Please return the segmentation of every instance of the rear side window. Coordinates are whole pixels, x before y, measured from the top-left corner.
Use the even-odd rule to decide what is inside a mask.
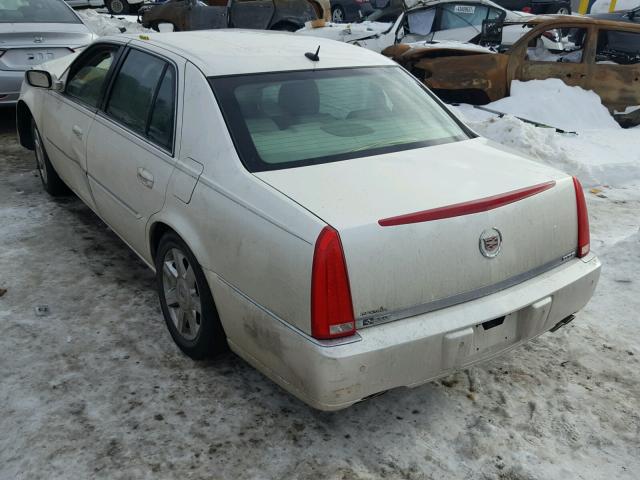
[[[0,0],[0,23],[80,23],[79,18],[75,15],[70,7],[62,0]]]
[[[148,130],[148,136],[150,140],[170,151],[173,143],[173,137],[175,97],[175,76],[173,68],[168,68],[160,85],[154,106],[152,111],[151,118]]]
[[[596,59],[596,63],[614,63],[624,65],[640,64],[640,33],[625,31],[605,30],[599,32]]]
[[[167,62],[155,56],[136,50],[130,50],[120,70],[116,76],[106,110],[107,115],[129,129],[170,151],[173,143],[173,134],[175,95],[175,68]]]
[[[66,94],[91,107],[97,107],[101,99],[107,75],[119,48],[115,46],[107,46],[94,49],[87,55],[80,58],[73,65],[71,69],[66,88]]]

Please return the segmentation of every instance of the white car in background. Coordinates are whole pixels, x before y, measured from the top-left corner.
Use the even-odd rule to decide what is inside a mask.
[[[108,10],[111,14],[136,14],[138,10],[143,4],[144,0],[66,0],[68,4],[75,8],[76,7],[95,7],[106,6]]]
[[[300,35],[322,37],[357,45],[378,52],[397,43],[413,44],[449,41],[468,42],[480,37],[483,21],[503,19],[507,21],[519,21],[527,14],[509,11],[489,0],[428,0],[406,2],[408,7],[403,11],[398,9],[399,15],[394,21],[384,22],[366,20],[362,22],[346,24],[334,23],[327,23],[323,26],[314,27],[317,23],[309,23],[295,33]],[[369,18],[389,18],[383,9],[373,13]],[[513,44],[519,37],[521,32],[514,32]]]
[[[0,11],[0,106],[13,106],[18,98],[24,77],[24,72],[42,63],[68,55],[90,44],[97,37],[63,0],[2,0]]]
[[[583,191],[576,178],[507,151],[472,132],[406,71],[383,56],[339,42],[263,31],[221,30],[101,38],[68,65],[64,58],[30,73],[17,107],[20,144],[34,150],[44,188],[54,196],[69,188],[92,209],[156,272],[161,308],[172,338],[184,352],[197,360],[221,352],[227,346],[287,390],[316,408],[334,411],[395,387],[412,387],[496,355],[566,323],[590,300],[599,278],[600,262],[589,250],[589,224]]]

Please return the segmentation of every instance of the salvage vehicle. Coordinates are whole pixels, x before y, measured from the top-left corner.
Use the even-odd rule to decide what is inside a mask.
[[[118,15],[123,14],[136,14],[143,5],[144,0],[104,0],[104,3],[107,8],[109,13]]]
[[[518,21],[524,15],[506,10],[490,0],[431,0],[406,3],[401,0],[393,0],[386,9],[375,12],[362,22],[350,24],[327,23],[321,26],[307,25],[295,34],[328,38],[360,46],[378,52],[392,45],[402,43],[424,43],[453,40],[465,42],[480,38],[483,21],[502,19],[509,21]]]
[[[600,262],[590,250],[588,215],[583,190],[576,178],[513,153],[473,133],[409,73],[382,55],[342,43],[274,32],[214,31],[104,37],[85,50],[67,68],[62,59],[42,70],[30,71],[17,109],[20,144],[35,151],[36,164],[46,191],[55,196],[70,188],[155,271],[161,308],[171,336],[184,353],[198,360],[229,348],[291,393],[318,409],[336,410],[396,387],[412,387],[501,353],[567,323],[590,300],[599,277]]]
[[[195,0],[170,0],[162,4],[152,5],[146,5],[140,10],[141,22],[144,27],[159,30],[159,25],[168,24],[172,26],[173,31],[185,31],[218,28],[243,28],[269,30],[294,31],[304,26],[305,22],[323,18],[330,13],[329,0],[210,0],[206,3]]]
[[[507,9],[515,11],[520,11],[536,15],[548,14],[571,15],[571,0],[496,0],[496,3]]]
[[[374,9],[369,0],[330,0],[331,12],[331,18],[333,22],[338,23],[349,22],[356,21],[372,13]]]
[[[70,54],[92,42],[97,37],[82,21],[69,5],[62,0],[21,0],[4,2],[0,12],[0,106],[10,106],[15,104],[18,98],[26,70],[45,62]]]
[[[512,25],[527,32],[511,47],[497,46],[494,51],[474,51],[449,44],[443,48],[430,48],[423,46],[395,45],[382,52],[407,68],[419,79],[446,101],[486,104],[509,95],[509,87],[513,80],[525,81],[558,78],[570,86],[577,86],[596,92],[601,98],[603,103],[618,120],[622,119],[617,112],[623,112],[640,104],[640,26],[629,23],[615,22],[586,17],[533,17],[525,22]],[[560,44],[558,48],[549,48],[549,44]]]

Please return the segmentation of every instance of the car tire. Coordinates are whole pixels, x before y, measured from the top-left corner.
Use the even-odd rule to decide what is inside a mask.
[[[105,5],[110,14],[115,15],[126,15],[132,13],[132,6],[125,0],[105,0]]]
[[[32,119],[32,135],[37,169],[44,189],[47,193],[54,197],[68,195],[70,192],[63,180],[58,175],[50,161],[39,131],[34,121]]]
[[[332,22],[335,23],[344,23],[346,20],[346,16],[344,10],[341,6],[337,5],[339,6],[334,6],[332,9]]]
[[[177,234],[171,232],[164,235],[160,241],[155,260],[157,286],[162,311],[169,331],[174,341],[185,354],[196,360],[210,358],[227,350],[226,336],[223,329],[205,276],[194,255],[185,243]]]

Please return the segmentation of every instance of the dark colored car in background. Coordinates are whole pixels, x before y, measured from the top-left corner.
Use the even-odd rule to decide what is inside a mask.
[[[508,10],[517,11],[539,15],[540,14],[560,14],[571,15],[571,4],[570,0],[493,0],[494,2]]]
[[[331,20],[336,23],[353,22],[357,21],[370,14],[374,11],[374,8],[369,0],[331,0]]]
[[[172,24],[175,31],[183,31],[222,28],[238,28],[292,31],[302,28],[307,21],[316,20],[324,16],[323,0],[209,0],[205,2],[197,0],[170,0],[162,4],[142,6],[140,13],[142,26],[159,30],[158,24]]]
[[[619,11],[609,13],[591,14],[587,16],[601,19],[617,21],[636,23],[640,23],[640,6],[639,6],[631,10],[627,10]]]

